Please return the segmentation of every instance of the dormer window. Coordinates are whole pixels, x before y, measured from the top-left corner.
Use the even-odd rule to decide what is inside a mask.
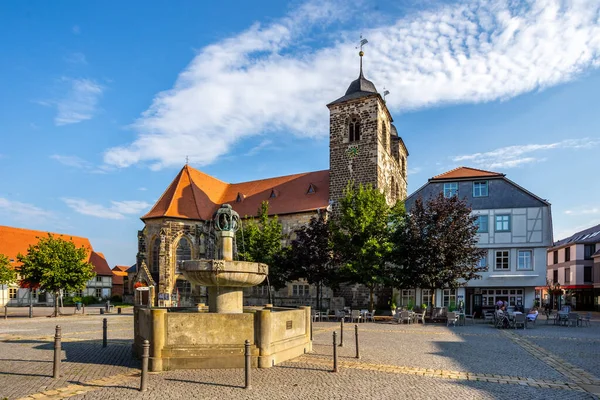
[[[271,198],[276,198],[277,196],[277,194],[275,190],[273,189],[271,192],[270,196],[268,197]]]
[[[349,126],[349,131],[348,129],[349,135],[349,142],[359,141],[360,139],[360,123],[358,119],[354,118],[350,121]]]
[[[243,201],[245,196],[241,193],[238,193],[236,200],[236,202],[240,203],[241,202]]]
[[[310,184],[308,189],[306,193],[309,194],[314,194],[316,191],[315,187],[311,184]]]

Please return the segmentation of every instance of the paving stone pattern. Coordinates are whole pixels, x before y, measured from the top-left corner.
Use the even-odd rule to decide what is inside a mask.
[[[332,331],[339,331],[339,324],[332,322],[314,323],[314,352],[270,369],[252,370],[252,389],[243,389],[244,370],[177,370],[149,375],[149,392],[139,393],[139,364],[129,356],[132,337],[132,316],[109,316],[109,347],[103,350],[101,340],[102,316],[71,317],[58,320],[63,328],[63,374],[59,380],[52,379],[52,341],[56,319],[13,319],[0,325],[0,398],[19,399],[138,399],[186,399],[190,398],[217,399],[233,398],[248,399],[340,399],[344,398],[389,399],[405,398],[410,399],[594,399],[600,384],[595,360],[584,358],[575,362],[562,356],[571,350],[571,346],[596,347],[600,344],[600,324],[594,322],[591,328],[568,329],[552,326],[539,326],[525,331],[499,330],[483,324],[448,328],[440,324],[418,325],[400,325],[392,323],[360,323],[361,359],[355,359],[353,325],[346,324],[344,347],[338,347],[340,372],[332,373]]]

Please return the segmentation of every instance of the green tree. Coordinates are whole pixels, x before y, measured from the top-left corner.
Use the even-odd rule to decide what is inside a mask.
[[[326,212],[322,212],[317,216],[313,216],[307,225],[301,227],[295,231],[296,237],[291,243],[289,249],[286,269],[290,280],[304,278],[306,279],[308,283],[316,285],[317,291],[317,309],[321,309],[322,305],[322,289],[324,284],[328,286],[335,281],[337,269],[333,260],[331,233],[329,226],[329,221]]]
[[[286,280],[286,275],[283,261],[286,257],[281,256],[283,235],[282,226],[277,216],[269,217],[268,213],[269,205],[267,201],[263,201],[257,212],[256,218],[250,218],[244,221],[241,228],[237,231],[236,238],[238,252],[238,256],[240,260],[264,263],[269,265],[269,283],[276,288],[284,287]]]
[[[34,245],[29,246],[27,255],[18,254],[17,258],[22,264],[19,268],[22,284],[31,287],[39,286],[43,290],[54,293],[55,299],[55,316],[59,316],[58,301],[60,291],[70,292],[83,290],[87,282],[95,276],[93,265],[86,261],[88,257],[88,251],[83,247],[77,248],[73,242],[64,240],[48,234],[48,237],[42,238]]]
[[[403,214],[403,206],[399,201],[393,208],[389,207],[384,194],[370,185],[364,186],[360,184],[357,189],[351,181],[344,192],[344,196],[340,199],[337,212],[332,222],[332,231],[335,254],[342,267],[340,272],[343,276],[342,280],[365,285],[369,290],[370,310],[374,309],[374,291],[377,285],[388,283],[388,276],[386,264],[392,249],[392,244],[390,240],[390,230],[393,225],[392,218]]]
[[[436,197],[431,199],[425,204],[421,198],[417,199],[402,221],[394,227],[392,235],[394,246],[392,257],[393,266],[391,273],[394,283],[401,288],[423,288],[432,289],[431,304],[434,304],[433,289],[442,288],[457,288],[469,280],[481,278],[480,273],[486,271],[488,267],[478,267],[479,261],[485,254],[485,250],[477,248],[477,233],[476,216],[471,215],[471,209],[466,202],[455,196],[447,198],[441,193]]]
[[[17,278],[17,274],[15,269],[11,267],[8,257],[3,254],[0,254],[0,286],[7,285],[11,283],[16,282]],[[3,304],[6,299],[3,298]],[[4,297],[4,290],[3,295]]]

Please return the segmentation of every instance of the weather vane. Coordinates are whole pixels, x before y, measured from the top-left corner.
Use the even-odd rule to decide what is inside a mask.
[[[368,40],[363,38],[362,34],[361,33],[360,38],[359,46],[356,47],[357,49],[360,48],[359,56],[360,54],[361,58],[364,54],[363,50],[363,46],[367,44],[368,42]]]
[[[385,103],[385,99],[387,94],[388,95],[390,94],[389,90],[387,90],[384,86],[383,91],[383,98]]]
[[[185,164],[188,165],[189,163],[189,158],[186,154],[186,160]]]

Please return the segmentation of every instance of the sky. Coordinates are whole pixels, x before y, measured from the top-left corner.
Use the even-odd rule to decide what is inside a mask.
[[[188,159],[191,166],[231,183],[328,168],[328,111],[326,104],[342,96],[358,74],[357,43],[365,37],[364,72],[380,91],[389,90],[386,100],[399,133],[408,148],[409,194],[431,177],[462,165],[505,173],[507,177],[552,204],[555,241],[600,222],[600,187],[597,183],[600,142],[600,2],[596,0],[481,1],[381,0],[345,1],[327,0],[246,2],[148,1],[58,2],[8,0],[0,5],[0,224],[88,237],[96,250],[104,253],[111,266],[134,264],[137,250],[137,231],[144,227],[140,217],[151,208]]]

